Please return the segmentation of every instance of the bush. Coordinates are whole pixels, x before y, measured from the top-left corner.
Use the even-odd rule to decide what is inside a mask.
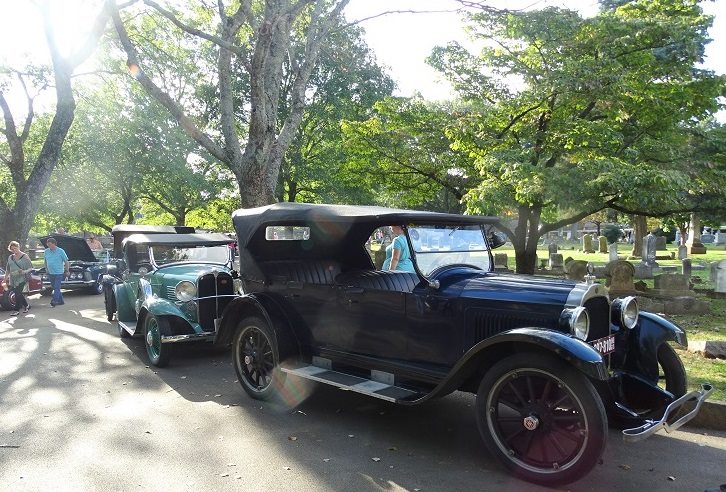
[[[603,230],[603,236],[605,236],[610,244],[615,243],[621,238],[623,237],[623,232],[618,226],[614,225],[606,225]]]

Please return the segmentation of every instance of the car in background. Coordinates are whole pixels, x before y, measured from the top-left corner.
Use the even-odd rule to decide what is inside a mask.
[[[239,276],[232,269],[232,251],[229,247],[230,238],[219,233],[179,234],[132,234],[123,241],[123,258],[119,263],[118,275],[106,275],[103,280],[106,317],[110,321],[116,319],[119,336],[123,338],[139,334],[143,335],[148,356],[152,365],[163,367],[169,363],[172,344],[193,341],[215,341],[219,322],[226,307],[238,294],[239,282],[234,280]]]
[[[235,211],[232,218],[237,233],[244,294],[227,304],[217,337],[219,343],[231,343],[235,372],[244,391],[254,399],[276,399],[294,405],[299,377],[403,405],[418,405],[458,390],[475,394],[475,416],[480,436],[491,454],[517,477],[547,486],[567,484],[583,477],[602,459],[610,421],[624,427],[623,438],[629,441],[639,441],[662,429],[670,432],[694,417],[712,390],[710,384],[688,393],[685,369],[671,343],[687,346],[685,330],[655,314],[639,311],[635,297],[609,299],[607,288],[590,273],[583,282],[495,272],[492,250],[505,242],[494,230],[499,219],[375,207],[278,203],[269,206]],[[416,272],[377,270],[366,247],[377,228],[401,224]]]
[[[7,310],[17,310],[17,305],[15,297],[15,293],[10,290],[4,281],[0,281],[0,308]],[[34,270],[31,274],[31,278],[28,284],[28,289],[25,295],[31,295],[39,293],[43,290],[43,284],[41,276],[37,274]],[[5,272],[4,269],[0,268],[0,280],[4,279]]]
[[[85,239],[73,236],[59,234],[50,236],[45,236],[38,238],[44,248],[47,248],[47,240],[52,236],[57,242],[57,246],[63,249],[68,257],[70,266],[69,276],[62,281],[61,288],[69,290],[78,290],[97,295],[103,292],[101,277],[108,272],[110,257],[107,252],[101,252],[99,259],[91,249]],[[44,289],[42,293],[47,295],[53,290],[45,266],[36,271],[42,278]]]

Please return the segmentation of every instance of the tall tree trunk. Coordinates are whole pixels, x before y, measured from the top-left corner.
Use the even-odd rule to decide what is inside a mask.
[[[647,234],[647,217],[642,215],[635,215],[633,218],[633,230],[632,234],[633,244],[633,248],[630,256],[638,258],[642,256],[643,243],[643,239]]]
[[[514,235],[511,239],[515,250],[516,269],[516,273],[525,274],[532,274],[536,271],[537,255],[537,246],[540,235],[539,229],[540,221],[540,209],[536,207],[531,208],[523,206],[518,209],[519,214],[518,223],[514,230]]]

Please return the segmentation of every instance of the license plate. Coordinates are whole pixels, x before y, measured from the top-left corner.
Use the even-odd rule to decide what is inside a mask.
[[[590,343],[597,351],[603,355],[607,355],[615,350],[615,335],[611,335],[591,342]]]

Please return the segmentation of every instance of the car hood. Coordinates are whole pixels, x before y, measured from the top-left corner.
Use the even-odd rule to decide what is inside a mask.
[[[97,263],[99,262],[84,239],[72,236],[56,235],[51,236],[46,236],[38,238],[46,249],[47,247],[47,240],[51,237],[56,239],[58,247],[63,249],[68,257],[69,261],[78,261],[92,263]]]
[[[519,275],[504,275],[493,273],[475,276],[463,284],[461,293],[461,297],[484,299],[500,301],[522,302],[525,294],[527,304],[544,304],[565,305],[567,300],[577,283],[570,280],[553,279],[542,277]]]

